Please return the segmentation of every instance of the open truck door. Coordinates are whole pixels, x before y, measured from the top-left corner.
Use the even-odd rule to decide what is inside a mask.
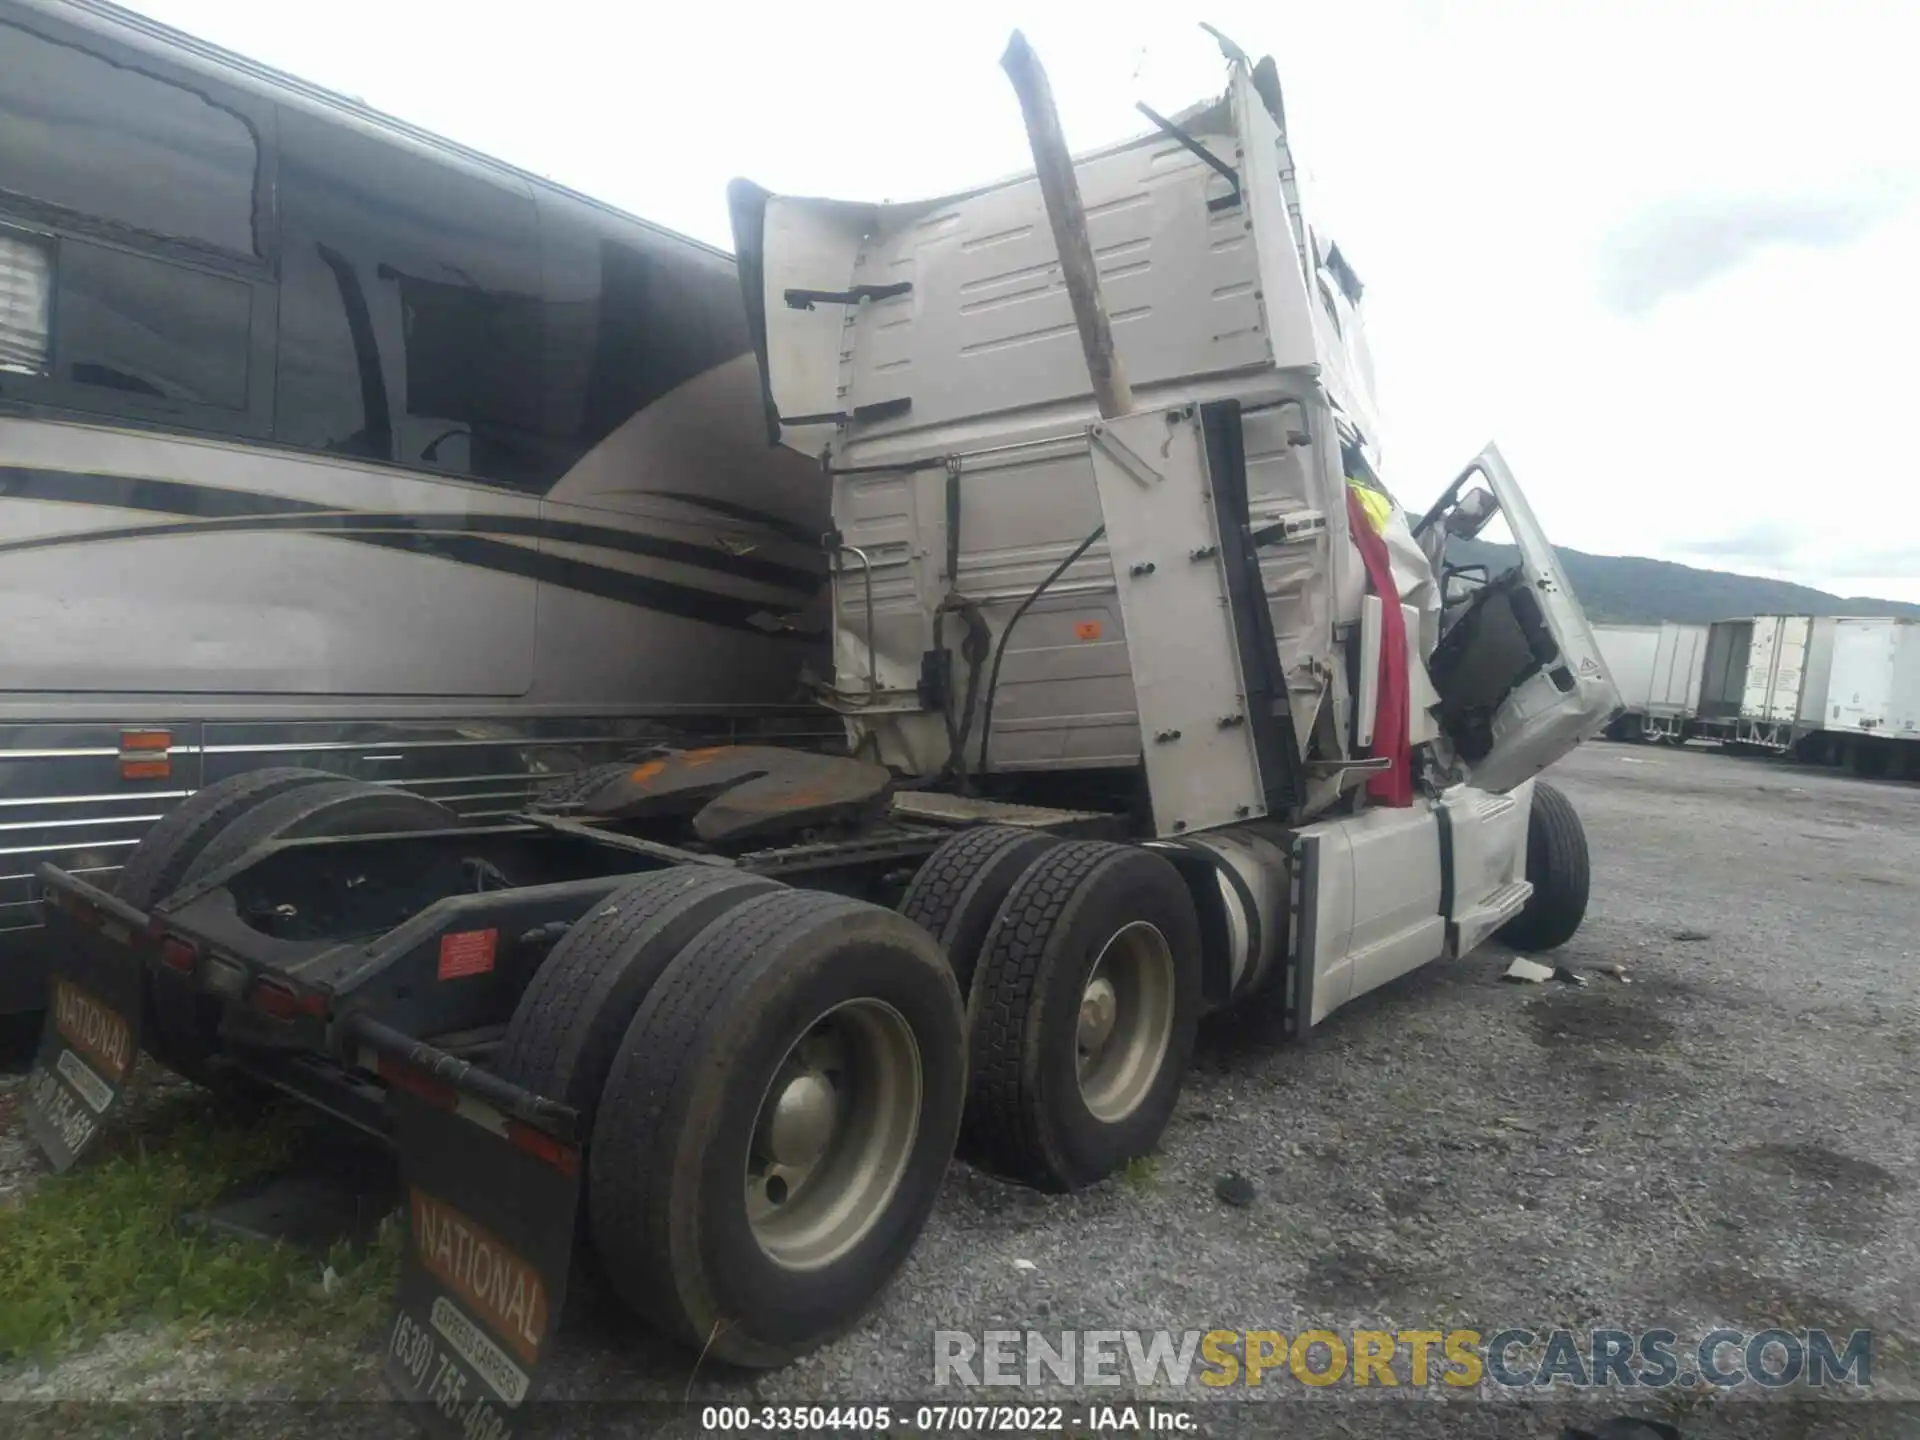
[[[1493,792],[1509,791],[1603,729],[1621,704],[1586,617],[1538,521],[1496,446],[1490,445],[1468,465],[1413,530],[1439,576],[1443,597],[1440,633],[1428,666],[1439,700],[1437,717],[1469,784]],[[1500,569],[1502,557],[1491,562],[1472,543],[1496,517],[1504,518],[1518,556]]]

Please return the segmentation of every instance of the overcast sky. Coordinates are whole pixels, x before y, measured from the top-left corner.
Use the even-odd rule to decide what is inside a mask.
[[[1198,20],[1278,60],[1293,138],[1328,225],[1362,277],[1384,415],[1386,479],[1409,504],[1431,497],[1487,438],[1497,438],[1556,543],[1600,553],[1641,554],[1798,580],[1841,593],[1920,600],[1920,468],[1910,430],[1920,379],[1920,5],[1913,0],[1292,0],[1214,0],[1195,10],[1123,0],[1069,3],[662,5],[566,0],[496,7],[427,0],[131,0],[143,12],[678,229],[730,248],[723,187],[736,174],[788,193],[903,200],[973,185],[1028,165],[1017,103],[997,62],[1011,28],[1022,27],[1048,67],[1070,143],[1080,149],[1137,133],[1136,99],[1166,113],[1220,89],[1224,62]]]

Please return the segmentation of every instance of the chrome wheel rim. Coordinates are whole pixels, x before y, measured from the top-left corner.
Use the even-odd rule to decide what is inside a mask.
[[[1137,921],[1124,926],[1107,941],[1093,967],[1081,998],[1076,1030],[1077,1072],[1081,1098],[1095,1118],[1111,1125],[1127,1118],[1144,1102],[1163,1066],[1173,1031],[1175,974],[1171,948],[1162,932],[1149,922]]]
[[[870,1233],[890,1204],[910,1161],[918,1128],[924,1084],[921,1056],[911,1027],[894,1006],[865,997],[843,1003],[818,1018],[785,1055],[761,1100],[749,1148],[745,1180],[747,1218],[756,1241],[773,1262],[792,1270],[816,1270],[834,1263]]]

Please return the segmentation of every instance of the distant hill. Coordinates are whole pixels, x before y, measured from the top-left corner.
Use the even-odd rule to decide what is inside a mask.
[[[1798,584],[1645,558],[1593,555],[1556,545],[1556,551],[1589,619],[1597,623],[1653,623],[1665,620],[1695,624],[1762,614],[1806,614],[1920,617],[1920,604],[1859,597],[1842,597]],[[1512,546],[1474,543],[1468,558],[1488,564],[1493,573],[1513,564],[1517,555]]]

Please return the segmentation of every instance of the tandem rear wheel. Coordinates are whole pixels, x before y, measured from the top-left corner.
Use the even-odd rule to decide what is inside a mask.
[[[579,920],[543,964],[518,1006],[496,1065],[508,1078],[576,1107],[589,1129],[579,1263],[629,1310],[710,1360],[757,1368],[784,1364],[855,1325],[891,1281],[923,1230],[967,1118],[967,1155],[1010,1179],[1051,1189],[1079,1189],[1154,1148],[1171,1113],[1191,1051],[1199,1006],[1197,915],[1183,879],[1161,855],[1133,847],[983,829],[954,838],[899,915],[865,902],[716,870],[673,869],[635,879]],[[963,1001],[956,947],[977,959],[969,1005]]]
[[[1091,1185],[1154,1149],[1172,1114],[1192,1052],[1201,1004],[1199,920],[1187,884],[1168,860],[1148,849],[1095,841],[1059,843],[1036,857],[1011,886],[982,944],[969,998],[971,1078],[961,1152],[994,1173],[1038,1188],[1065,1192]]]
[[[1041,854],[1062,842],[1051,833],[1006,826],[981,826],[965,829],[945,840],[920,866],[901,901],[899,911],[926,929],[940,944],[954,970],[962,996],[968,995],[983,944],[1011,889],[1025,871]]]
[[[963,1013],[957,986],[937,944],[909,920],[876,906],[723,869],[683,866],[639,876],[578,919],[542,964],[518,1003],[493,1066],[503,1077],[576,1108],[589,1136],[575,1277],[710,1360],[754,1368],[782,1364],[841,1333],[867,1312],[916,1243],[942,1183],[958,1130],[966,1069]]]
[[[958,988],[938,945],[921,928],[894,912],[859,901],[784,886],[738,898],[686,944],[648,985],[616,1050],[594,1115],[586,1173],[590,1241],[604,1279],[632,1311],[711,1360],[754,1368],[781,1365],[842,1333],[864,1315],[907,1257],[930,1214],[956,1141],[966,1078],[964,1019]]]

